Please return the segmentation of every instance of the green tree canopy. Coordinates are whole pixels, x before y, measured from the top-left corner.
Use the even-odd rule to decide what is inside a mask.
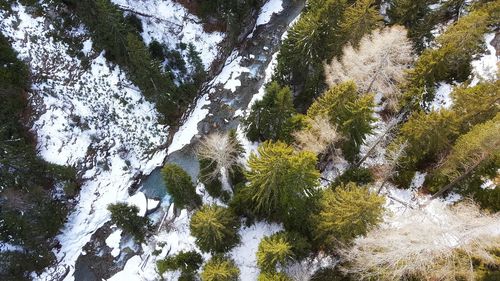
[[[345,82],[333,87],[317,99],[308,110],[307,115],[312,118],[323,115],[328,117],[333,124],[337,125],[337,129],[341,132],[345,139],[342,146],[342,150],[347,160],[354,161],[356,158],[360,148],[366,137],[372,130],[371,124],[374,120],[373,115],[373,96],[368,94],[360,96],[358,95],[356,85],[352,82]]]
[[[249,169],[246,174],[249,184],[245,189],[247,198],[251,201],[254,211],[262,216],[284,222],[286,224],[305,225],[304,222],[297,222],[297,217],[305,215],[311,207],[309,204],[315,193],[315,189],[319,183],[319,172],[315,169],[316,161],[316,154],[307,151],[297,152],[290,146],[280,142],[273,143],[269,142],[264,142],[257,150],[258,154],[252,154],[249,159],[248,164]]]
[[[240,238],[238,232],[240,223],[238,218],[230,209],[215,205],[205,205],[192,216],[190,223],[190,229],[192,234],[196,239],[196,243],[202,251],[216,253],[221,253],[228,250],[238,243]]]
[[[201,281],[238,281],[240,272],[236,266],[233,260],[228,258],[216,255],[209,260],[203,267],[201,274]]]
[[[292,281],[293,279],[284,273],[282,272],[261,272],[258,277],[258,281]]]
[[[182,168],[175,164],[167,164],[162,168],[161,172],[166,185],[167,190],[173,201],[176,206],[180,208],[184,208],[189,206],[194,207],[201,205],[201,200],[200,196],[196,194],[196,190],[191,178]]]
[[[114,204],[109,204],[108,209],[111,213],[111,218],[112,222],[125,231],[133,235],[136,241],[140,243],[145,242],[145,236],[148,229],[151,225],[149,219],[146,217],[142,217],[138,215],[139,211],[138,207],[134,205],[130,206],[125,203],[118,203]]]
[[[293,257],[292,245],[284,233],[279,233],[269,236],[265,237],[260,241],[256,255],[257,257],[257,264],[261,270],[265,272],[272,272],[276,270],[276,265],[285,266]]]
[[[271,82],[270,84],[266,85],[264,98],[258,101],[253,104],[250,114],[248,116],[243,122],[248,139],[252,141],[279,140],[290,142],[294,124],[292,117],[295,113],[292,100],[292,93],[288,87],[281,87],[277,82]]]
[[[330,247],[338,245],[339,242],[344,243],[348,242],[360,235],[365,235],[370,228],[378,224],[381,220],[383,210],[384,198],[372,193],[365,187],[360,187],[353,183],[349,183],[346,185],[340,185],[333,190],[329,189],[323,192],[320,202],[321,210],[316,217],[315,230],[316,238],[319,244],[331,249]]]

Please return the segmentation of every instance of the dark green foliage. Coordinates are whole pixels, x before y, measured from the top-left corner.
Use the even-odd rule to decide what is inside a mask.
[[[232,39],[235,40],[244,26],[243,20],[250,16],[255,9],[256,11],[263,1],[259,0],[247,0],[243,1],[225,0],[197,0],[199,6],[198,9],[199,16],[207,22],[211,22],[214,18],[218,20],[222,26],[224,26],[223,31],[227,31]]]
[[[307,115],[313,119],[320,116],[325,116],[329,119],[331,123],[335,124],[345,138],[342,144],[342,150],[346,159],[352,162],[357,158],[361,144],[363,144],[366,137],[372,130],[371,122],[375,121],[373,117],[373,96],[368,94],[360,96],[357,92],[356,85],[352,82],[345,82],[330,89],[316,100],[307,111]]]
[[[257,264],[262,272],[274,272],[277,270],[276,265],[285,266],[290,261],[295,260],[295,261],[304,259],[311,253],[311,245],[306,238],[295,232],[288,232],[282,231],[263,238],[260,243],[256,254],[257,256]]]
[[[109,204],[108,209],[111,213],[111,221],[126,232],[132,235],[137,242],[141,243],[145,242],[145,237],[148,230],[151,226],[150,220],[146,217],[142,217],[138,215],[139,209],[138,207],[134,205],[130,206],[125,203],[118,203],[114,204]]]
[[[166,164],[162,169],[161,173],[166,184],[167,191],[171,196],[174,203],[178,208],[192,207],[196,207],[201,205],[201,200],[200,196],[196,194],[196,189],[189,175],[182,168],[175,164]]]
[[[205,205],[192,216],[190,223],[190,229],[192,234],[196,239],[196,243],[201,250],[205,252],[220,253],[226,252],[238,243],[240,238],[238,232],[240,224],[237,216],[233,214],[232,210],[216,205]]]
[[[325,86],[322,61],[333,57],[340,54],[344,40],[340,26],[347,4],[345,0],[316,0],[314,1],[309,1],[309,7],[301,16],[298,22],[292,27],[283,43],[277,58],[278,63],[273,79],[282,85],[289,85],[294,91],[300,93],[294,103],[301,108],[306,108],[311,103],[313,98],[323,91]]]
[[[295,113],[292,100],[292,94],[289,88],[285,87],[280,87],[275,81],[266,86],[264,98],[258,101],[253,104],[250,114],[243,122],[248,139],[252,141],[279,140],[287,142],[293,141],[291,134],[295,126],[293,122],[292,117]]]
[[[162,44],[155,40],[153,40],[149,45],[149,51],[152,57],[153,58],[159,61],[163,61],[165,58],[164,46]]]
[[[125,17],[126,23],[131,26],[135,28],[135,29],[138,33],[142,33],[143,31],[142,23],[140,19],[134,14],[130,14],[126,16]]]
[[[164,272],[169,271],[181,270],[183,276],[184,274],[187,281],[187,277],[194,275],[201,265],[203,261],[202,256],[198,252],[194,251],[190,251],[188,252],[181,252],[173,256],[169,256],[164,259],[156,261],[158,271],[161,276]]]
[[[365,168],[350,168],[341,175],[335,179],[334,183],[332,183],[331,187],[335,187],[342,184],[346,184],[350,182],[352,182],[356,183],[360,185],[364,185],[372,182],[373,180],[373,176],[370,170]]]
[[[210,196],[217,198],[221,196],[223,192],[222,184],[218,177],[213,180],[210,175],[213,174],[216,167],[216,163],[208,159],[203,158],[199,158],[199,164],[200,168],[199,179],[205,186],[205,190],[209,193]]]

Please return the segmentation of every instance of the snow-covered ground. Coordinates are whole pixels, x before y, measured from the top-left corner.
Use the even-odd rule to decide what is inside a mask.
[[[180,4],[172,0],[111,0],[116,4],[124,8],[140,13],[135,15],[142,19],[143,27],[142,37],[147,45],[152,41],[156,40],[167,45],[171,49],[179,49],[177,44],[182,43],[187,44],[192,43],[200,54],[200,56],[206,69],[208,69],[219,53],[219,49],[218,45],[224,38],[224,34],[220,32],[214,32],[208,33],[204,31],[200,19],[188,12],[187,9]]]
[[[487,33],[484,37],[486,44],[487,49],[485,54],[482,55],[477,59],[471,62],[472,68],[473,68],[472,72],[473,78],[471,84],[472,87],[482,80],[494,81],[499,78],[497,77],[499,60],[499,56],[497,56],[495,47],[491,43],[495,37],[495,33]]]
[[[13,48],[18,52],[21,59],[28,62],[34,79],[30,99],[37,118],[32,129],[37,137],[39,154],[49,162],[65,165],[76,165],[85,171],[77,206],[69,217],[61,233],[57,238],[61,244],[61,249],[56,252],[60,267],[47,269],[47,274],[68,267],[67,280],[71,280],[75,262],[85,244],[89,241],[92,234],[109,219],[109,213],[106,209],[108,204],[128,200],[128,188],[132,182],[135,174],[139,172],[147,173],[162,163],[166,153],[158,150],[160,146],[166,142],[166,127],[158,124],[156,111],[153,104],[146,101],[138,90],[118,67],[110,65],[103,56],[92,52],[90,39],[85,40],[85,50],[90,56],[90,66],[84,69],[80,60],[68,54],[69,46],[64,42],[56,41],[51,32],[55,30],[49,19],[41,15],[33,18],[22,5],[15,5],[11,17],[0,10],[0,26],[3,33],[13,41]],[[77,32],[83,39],[87,38],[83,29]],[[49,280],[48,275],[42,275],[39,280]]]

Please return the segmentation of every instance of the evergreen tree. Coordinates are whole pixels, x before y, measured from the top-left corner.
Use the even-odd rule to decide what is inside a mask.
[[[220,256],[216,255],[209,260],[203,267],[201,274],[201,281],[238,281],[240,272],[236,266],[233,260]]]
[[[474,126],[467,134],[460,136],[451,151],[442,164],[432,175],[432,184],[435,191],[438,186],[442,188],[432,197],[436,197],[449,190],[476,171],[481,165],[485,165],[491,161],[500,161],[500,140],[497,135],[500,131],[500,113],[498,113],[495,118],[484,123]]]
[[[500,110],[498,103],[500,100],[500,81],[480,83],[473,87],[461,87],[455,88],[452,94],[453,103],[451,109],[459,115],[460,123],[460,131],[464,133],[470,130],[471,127],[477,124],[482,123],[493,118]]]
[[[280,49],[277,59],[278,63],[276,69],[273,79],[282,85],[290,85],[294,92],[298,93],[296,96],[295,105],[299,108],[304,109],[311,104],[313,98],[319,94],[324,89],[323,60],[328,60],[341,53],[342,44],[346,42],[340,26],[347,4],[347,0],[314,0],[308,2],[308,7],[297,22],[290,30]]]
[[[436,40],[440,47],[432,49],[426,49],[417,60],[413,69],[408,72],[408,82],[405,88],[407,102],[413,101],[415,106],[420,102],[424,102],[424,108],[434,98],[435,88],[438,81],[459,82],[465,81],[469,77],[471,70],[470,62],[472,61],[474,55],[480,53],[484,50],[484,34],[487,30],[488,26],[498,21],[497,11],[500,9],[500,3],[496,1],[481,5],[467,15],[459,19],[455,24],[451,26],[440,36]]]
[[[125,203],[118,203],[114,204],[109,204],[108,209],[111,213],[111,218],[112,222],[125,231],[133,235],[135,239],[139,244],[145,242],[145,236],[148,229],[151,225],[150,220],[146,217],[142,217],[138,215],[139,211],[138,207],[134,205],[130,206]]]
[[[248,139],[252,141],[279,140],[290,141],[293,128],[294,125],[291,118],[294,115],[295,111],[292,100],[292,93],[288,87],[280,87],[278,83],[272,81],[270,84],[266,85],[264,98],[258,101],[253,104],[250,114],[243,122]]]
[[[420,51],[425,48],[424,41],[428,40],[431,36],[430,32],[436,22],[430,20],[429,14],[432,13],[428,5],[435,4],[438,0],[392,0],[388,9],[387,14],[392,24],[399,24],[404,26],[409,29],[409,38],[414,42],[416,49]]]
[[[277,266],[285,266],[287,262],[291,260],[293,256],[292,247],[291,243],[288,240],[284,233],[280,233],[265,237],[260,241],[256,255],[257,257],[257,264],[262,272],[271,272],[275,271]]]
[[[310,152],[295,152],[293,148],[281,142],[274,143],[266,142],[257,148],[258,154],[251,154],[248,163],[249,171],[245,174],[250,183],[244,189],[244,194],[253,205],[253,209],[256,213],[268,218],[284,222],[285,227],[303,229],[307,225],[302,221],[297,221],[297,217],[301,217],[306,218],[311,209],[311,205],[315,192],[315,188],[319,182],[319,172],[315,169],[316,161],[316,156]]]
[[[163,178],[166,184],[167,191],[172,198],[174,204],[179,208],[192,207],[196,207],[201,205],[201,200],[200,196],[196,194],[196,189],[192,182],[191,178],[182,168],[175,164],[166,164],[161,171]]]
[[[174,256],[169,256],[164,259],[156,261],[158,272],[162,275],[165,271],[170,271],[181,270],[181,274],[186,276],[193,276],[200,267],[203,262],[203,258],[198,252],[194,251],[190,251],[186,252],[182,251]]]
[[[405,154],[399,159],[399,165],[398,174],[395,178],[397,183],[402,187],[408,187],[415,171],[424,168],[424,166],[437,161],[441,153],[448,149],[456,138],[458,134],[458,124],[457,115],[453,112],[449,110],[442,110],[438,112],[432,112],[428,114],[421,112],[417,112],[411,115],[408,121],[402,125],[398,136],[388,148],[390,151],[399,149],[401,144],[406,143]]]
[[[330,89],[315,101],[308,110],[307,115],[312,118],[323,115],[328,117],[333,124],[337,125],[337,129],[341,132],[345,139],[342,146],[342,150],[347,160],[352,161],[356,159],[360,147],[363,143],[367,135],[371,132],[372,128],[371,123],[375,120],[372,116],[373,99],[372,95],[363,95],[360,97],[357,92],[356,85],[352,82],[344,82]]]
[[[261,272],[258,277],[258,281],[292,281],[293,279],[284,273],[282,272]]]
[[[321,200],[321,210],[316,217],[315,229],[316,237],[318,243],[325,246],[329,249],[339,243],[345,243],[350,241],[360,235],[365,235],[370,228],[380,223],[383,210],[384,198],[372,193],[365,187],[360,187],[353,183],[349,183],[346,185],[340,185],[333,190],[329,189],[323,192]]]
[[[192,216],[190,223],[190,228],[191,232],[196,239],[196,243],[201,250],[206,252],[219,253],[227,251],[239,242],[239,236],[238,231],[240,223],[237,216],[235,216],[231,210],[226,208],[215,205],[205,205]]]
[[[376,28],[381,26],[382,18],[379,13],[377,4],[375,4],[376,0],[357,0],[355,4],[347,8],[340,26],[342,31],[345,35],[345,40],[349,42],[352,46],[357,47],[359,42],[364,35],[369,33]]]

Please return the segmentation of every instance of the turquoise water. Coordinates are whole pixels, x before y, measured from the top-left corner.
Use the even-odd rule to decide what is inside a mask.
[[[162,177],[161,172],[161,167],[154,170],[141,184],[140,191],[144,193],[148,198],[155,198],[162,199],[163,202],[170,197],[167,192],[165,183]],[[167,163],[174,163],[178,165],[182,168],[192,177],[193,183],[195,183],[199,172],[199,164],[196,157],[193,152],[175,152],[168,156]]]

